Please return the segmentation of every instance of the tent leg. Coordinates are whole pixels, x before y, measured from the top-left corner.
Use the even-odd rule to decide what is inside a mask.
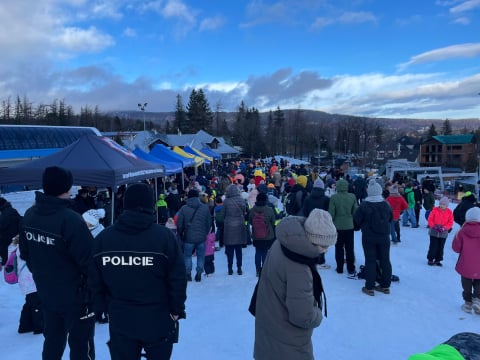
[[[114,217],[115,215],[114,210],[114,206],[116,195],[117,194],[113,191],[113,187],[112,189],[111,204],[111,225],[115,224],[114,223]]]

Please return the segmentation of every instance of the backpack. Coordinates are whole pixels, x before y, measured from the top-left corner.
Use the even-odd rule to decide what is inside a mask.
[[[267,237],[269,233],[269,230],[266,221],[265,217],[265,213],[263,211],[261,212],[255,212],[253,217],[252,219],[253,237],[256,239],[263,239]]]
[[[379,209],[374,209],[370,214],[368,221],[369,227],[372,232],[379,234],[390,234],[390,228],[389,213],[387,210],[383,211]]]
[[[289,215],[293,215],[297,214],[300,210],[300,208],[296,200],[296,196],[297,192],[290,192],[287,196],[285,202],[285,210],[288,216]],[[301,190],[302,194],[302,203],[305,196],[305,192]]]
[[[14,249],[9,255],[4,267],[4,277],[5,281],[9,284],[17,284],[18,282],[18,272],[17,258],[16,249]],[[23,268],[26,265],[23,265],[22,270]]]

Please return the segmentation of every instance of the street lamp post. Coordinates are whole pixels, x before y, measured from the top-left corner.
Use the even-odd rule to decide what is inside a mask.
[[[138,103],[138,108],[139,106],[140,112],[141,110],[143,114],[144,132],[146,131],[145,113],[145,109],[148,103],[146,102],[142,104],[140,103]]]

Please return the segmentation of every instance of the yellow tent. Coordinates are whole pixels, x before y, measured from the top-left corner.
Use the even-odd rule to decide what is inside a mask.
[[[190,154],[184,151],[184,150],[177,146],[175,146],[174,148],[173,146],[173,151],[182,156],[188,158],[192,158],[194,161],[194,166],[196,167],[200,166],[204,163],[204,159],[201,157]]]
[[[193,147],[189,147],[189,149],[199,156],[211,162],[213,162],[213,157],[209,156],[197,149]]]

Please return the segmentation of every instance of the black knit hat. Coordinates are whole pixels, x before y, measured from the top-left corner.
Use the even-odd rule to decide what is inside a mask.
[[[189,189],[187,196],[188,198],[199,197],[199,193],[198,190],[192,189],[190,191]]]
[[[42,179],[42,184],[43,190],[45,195],[53,196],[57,196],[66,193],[71,189],[73,182],[73,178],[72,174],[69,170],[55,166],[47,167],[44,171]]]
[[[126,190],[124,196],[124,209],[129,210],[135,210],[148,213],[153,213],[154,205],[154,197],[152,189],[148,185],[144,183],[136,183],[138,184],[129,185]]]
[[[256,199],[256,203],[263,205],[265,205],[268,200],[268,198],[267,194],[261,192],[257,194]]]

